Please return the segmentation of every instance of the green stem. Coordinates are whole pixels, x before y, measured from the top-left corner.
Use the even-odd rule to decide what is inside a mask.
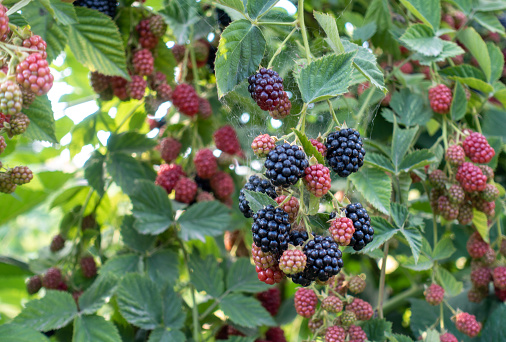
[[[473,116],[474,121],[476,126],[479,133],[482,133],[481,125],[479,121],[478,114],[479,113],[474,113]],[[485,102],[487,101],[486,99]]]
[[[386,266],[389,248],[389,241],[384,242],[383,255],[380,277],[380,279],[378,301],[378,314],[380,319],[384,318],[383,313],[383,306],[384,298],[385,284],[386,270]]]
[[[497,230],[498,236],[497,240],[498,244],[498,248],[501,249],[502,241],[502,233],[500,217],[498,216],[496,220],[497,220]]]
[[[272,5],[265,11],[256,18],[256,20],[258,20],[270,11],[277,3],[277,1],[274,1]]]
[[[310,63],[311,61],[311,54],[308,41],[307,33],[304,20],[304,0],[298,0],[298,19],[301,30],[306,56],[307,62]]]
[[[280,45],[276,51],[273,55],[268,64],[267,69],[271,68],[275,58],[276,57],[280,54],[282,49],[287,42],[293,34],[297,29],[295,26],[285,39]]]
[[[200,331],[199,315],[196,301],[195,294],[196,289],[194,287],[192,283],[190,286],[191,287],[192,307],[192,311],[193,333],[193,338],[196,342],[202,340],[198,337],[201,336]],[[187,252],[183,242],[179,239],[178,240],[179,242],[184,255],[184,258],[185,266],[187,270],[188,274],[190,274],[190,269],[188,265],[189,261],[188,253]]]
[[[336,122],[337,126],[340,126],[339,120],[337,118],[331,102],[328,98],[327,101],[327,102],[329,106],[329,109],[335,122]]]
[[[298,123],[296,127],[296,130],[301,130],[301,132],[304,133],[302,130],[303,129],[306,127],[302,128],[304,123],[305,123],[305,118],[307,110],[307,104],[304,103],[300,113],[301,116]]]
[[[297,20],[290,22],[254,22],[254,24],[259,26],[263,25],[267,25],[284,26],[293,26],[297,24]]]
[[[445,151],[448,149],[448,142],[447,125],[447,118],[445,117],[443,117],[443,123],[442,128],[443,140]]]
[[[194,86],[195,84],[195,89],[198,95],[200,95],[200,89],[198,71],[195,53],[193,42],[194,28],[192,24],[191,29],[190,38],[191,36],[190,45],[190,57],[192,65],[193,80]]]
[[[444,332],[444,307],[442,302],[440,305],[440,328],[441,332]]]
[[[416,297],[422,293],[423,292],[423,288],[419,286],[415,286],[393,297],[383,304],[383,313],[387,313],[395,309],[406,302],[407,302],[409,298]]]

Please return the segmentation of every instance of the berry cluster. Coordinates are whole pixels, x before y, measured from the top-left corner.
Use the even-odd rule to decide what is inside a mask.
[[[278,119],[282,119],[290,114],[291,104],[288,95],[284,90],[283,84],[283,80],[276,71],[271,69],[261,68],[257,72],[248,78],[248,90],[252,98],[262,110],[268,111],[273,118]]]

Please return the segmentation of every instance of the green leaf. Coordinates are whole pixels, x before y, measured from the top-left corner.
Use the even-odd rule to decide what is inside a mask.
[[[241,13],[244,13],[245,8],[242,0],[217,0],[217,3],[228,7],[233,9]]]
[[[351,52],[338,55],[333,54],[327,55],[321,58],[312,60],[309,64],[303,67],[295,76],[303,101],[308,104],[328,99],[346,93],[351,82],[352,78],[352,64],[357,52]]]
[[[415,136],[418,130],[418,127],[403,129],[394,124],[393,140],[391,150],[392,161],[397,174],[400,171],[402,162],[406,153],[410,147]]]
[[[502,25],[498,18],[497,14],[493,13],[478,12],[474,13],[473,18],[475,20],[489,31],[499,33],[504,35],[505,31],[505,29]]]
[[[107,170],[116,184],[120,186],[124,193],[129,195],[136,190],[135,181],[140,180],[144,180],[148,177],[142,164],[138,160],[127,154],[116,152],[108,155],[106,162],[106,166]]]
[[[248,201],[249,205],[253,212],[256,212],[266,206],[271,205],[276,206],[278,205],[276,201],[264,193],[252,191],[244,189],[243,191],[246,199]]]
[[[250,18],[255,19],[264,14],[280,0],[248,0],[247,3],[247,11]]]
[[[92,71],[97,71],[106,75],[115,75],[130,79],[126,67],[125,49],[124,49],[119,31],[111,17],[97,11],[81,7],[75,8],[79,23],[70,25],[69,36],[69,45],[77,60]]]
[[[437,260],[442,260],[451,257],[456,250],[451,239],[447,237],[446,237],[442,239],[436,244],[436,245],[432,254],[432,259]]]
[[[409,213],[408,208],[405,206],[395,202],[391,202],[390,205],[390,215],[394,221],[394,222],[398,228],[402,228],[408,217]]]
[[[372,319],[364,322],[361,326],[365,333],[367,334],[368,340],[378,342],[387,340],[385,334],[392,332],[392,323],[387,321],[384,319]]]
[[[435,62],[444,62],[447,58],[451,58],[466,53],[463,49],[454,42],[446,41],[442,40],[443,47],[441,52],[436,56],[428,56],[418,53],[413,54],[411,59],[418,60],[422,65],[426,65],[428,66]]]
[[[409,337],[405,335],[399,334],[391,334],[393,335],[388,335],[389,341],[392,342],[413,342],[413,340]],[[439,338],[439,335],[438,336]]]
[[[367,49],[365,48],[349,42],[350,41],[343,41],[345,52],[350,52],[358,50],[357,54],[353,62],[353,66],[369,81],[376,87],[386,93],[387,89],[384,85],[384,76],[382,71],[378,67],[377,63],[376,56]]]
[[[141,253],[145,253],[153,247],[157,237],[152,235],[147,235],[141,234],[134,228],[135,220],[133,216],[129,215],[124,217],[121,227],[121,233],[122,239],[125,245],[134,250]]]
[[[5,342],[49,342],[48,338],[44,335],[40,333],[28,326],[9,323],[10,324],[6,324],[0,325],[0,336],[2,336],[2,341]]]
[[[257,274],[254,267],[247,258],[238,258],[232,265],[227,274],[227,291],[232,292],[243,292],[256,293],[264,291],[268,289],[269,285],[259,281]]]
[[[382,171],[374,168],[361,168],[360,171],[349,176],[350,179],[355,187],[370,204],[383,213],[389,215],[390,200],[392,188],[391,187],[391,180],[389,176]]]
[[[317,160],[319,164],[325,165],[325,159],[314,145],[312,145],[306,135],[295,129],[293,129],[293,130],[300,142],[304,150],[308,157],[310,159],[313,155]]]
[[[432,260],[421,254],[416,262],[414,258],[415,257],[411,256],[404,262],[400,264],[404,267],[415,271],[419,271],[428,270],[432,268],[434,264]]]
[[[457,281],[455,277],[448,271],[442,267],[437,267],[437,275],[441,286],[445,289],[445,294],[449,296],[449,297],[453,297],[458,295],[462,292],[463,288],[463,282]]]
[[[222,33],[216,55],[215,68],[216,80],[218,91],[218,96],[221,97],[234,89],[234,87],[243,81],[257,70],[262,60],[266,46],[266,41],[260,29],[246,20],[238,20],[230,24]]]
[[[441,8],[439,0],[401,0],[401,3],[417,18],[427,25],[431,27],[435,33],[439,28],[441,15]]]
[[[487,47],[485,43],[479,34],[472,27],[468,27],[459,33],[458,39],[469,51],[476,59],[484,73],[486,81],[491,79],[491,62]]]
[[[89,288],[87,288],[79,298],[79,307],[80,313],[85,314],[90,314],[94,313],[102,307],[109,299],[113,294],[116,288],[117,282],[117,278],[109,273],[103,273],[97,278]]]
[[[26,132],[22,135],[25,137],[32,140],[47,141],[53,143],[58,143],[55,134],[55,123],[50,103],[46,95],[40,97],[36,97],[35,101],[31,104],[29,108],[24,110],[24,112],[31,120]]]
[[[405,237],[413,255],[415,262],[418,262],[422,245],[422,236],[420,232],[417,228],[409,227],[411,228],[402,229],[400,230],[401,234]]]
[[[443,42],[440,38],[436,37],[432,29],[428,26],[421,24],[414,24],[407,28],[403,35],[399,38],[409,49],[417,52],[425,56],[438,56],[443,50]]]
[[[232,293],[224,297],[220,304],[220,307],[224,314],[228,316],[232,322],[245,327],[254,327],[263,325],[274,326],[275,323],[271,316],[260,303],[259,301],[254,298],[235,293]]]
[[[459,82],[455,82],[455,86],[454,88],[452,101],[450,110],[451,116],[453,121],[457,121],[463,118],[466,114],[467,100],[464,88]]]
[[[392,162],[386,157],[385,156],[378,153],[367,153],[364,162],[369,165],[384,171],[394,173],[395,171]]]
[[[198,24],[199,18],[198,8],[196,2],[183,0],[172,0],[165,5],[165,10],[158,12],[163,15],[165,20],[171,29],[179,44],[184,44],[190,37],[190,32],[192,25]]]
[[[100,274],[104,274],[110,272],[119,277],[121,277],[128,273],[136,272],[140,271],[140,259],[139,255],[135,254],[124,254],[115,256],[108,260],[100,269]]]
[[[75,302],[70,293],[58,291],[48,290],[43,298],[27,302],[25,307],[18,316],[14,318],[13,323],[25,325],[40,331],[47,331],[64,327],[71,321],[77,313],[77,308]]]
[[[489,231],[487,222],[488,218],[487,218],[486,214],[473,208],[473,218],[472,223],[480,234],[484,241],[488,243],[490,242],[489,237]]]
[[[373,227],[375,231],[374,237],[373,241],[366,246],[362,251],[363,253],[367,253],[374,250],[378,248],[396,234],[398,230],[389,222],[385,219],[374,215],[371,219],[371,227]]]
[[[482,330],[481,337],[481,341],[506,341],[506,332],[504,328],[506,324],[506,305],[498,305],[496,309],[488,315],[487,320]]]
[[[166,191],[152,182],[147,180],[137,180],[134,185],[132,193],[130,196],[133,207],[132,212],[135,219],[134,228],[142,234],[158,235],[168,229],[173,222],[173,214],[171,204],[168,198]]]
[[[164,250],[159,250],[150,255],[146,258],[145,265],[147,273],[151,279],[156,283],[160,285],[167,284],[175,284],[175,283],[179,277],[179,258],[177,253],[171,250],[163,249]]]
[[[492,43],[488,42],[487,45],[488,53],[490,58],[491,64],[491,76],[488,82],[492,83],[497,80],[502,76],[503,71],[505,62],[504,57],[501,51],[498,46],[497,46]]]
[[[51,0],[51,5],[52,13],[56,21],[64,25],[68,25],[73,24],[77,22],[77,18],[76,13],[74,7],[71,3],[62,2],[61,0]]]
[[[440,336],[439,332],[433,329],[429,329],[427,332],[427,334],[424,340],[426,342],[440,342]]]
[[[149,138],[144,134],[129,131],[117,134],[111,134],[108,140],[107,145],[109,151],[112,152],[137,153],[145,151],[151,149],[157,145],[157,141]]]
[[[111,321],[106,321],[103,317],[94,315],[92,316],[80,316],[75,317],[72,342],[121,342],[122,340],[116,327]]]
[[[217,260],[210,254],[206,259],[202,259],[194,253],[190,255],[189,267],[190,271],[190,278],[193,284],[198,291],[203,291],[215,298],[219,297],[224,291],[223,271],[219,266]]]
[[[366,23],[374,22],[377,26],[378,31],[381,32],[389,30],[392,25],[390,17],[391,17],[390,12],[388,0],[373,0],[368,6],[365,18]]]
[[[182,342],[186,341],[186,337],[185,336],[181,331],[177,330],[169,330],[162,328],[157,328],[150,333],[149,337],[148,342]]]
[[[210,202],[203,202],[192,205],[182,214],[178,220],[178,222],[181,226],[180,235],[183,240],[188,241],[194,239],[200,239],[201,241],[205,241],[206,236],[216,236],[221,234],[228,226],[231,218],[230,215],[230,210],[224,205],[216,201],[212,201]]]
[[[151,330],[162,324],[163,311],[158,288],[155,283],[146,277],[139,274],[127,274],[121,281],[116,292],[117,301],[119,309],[123,317],[130,323],[141,328]]]
[[[93,187],[94,191],[95,189],[99,195],[102,196],[105,194],[105,183],[104,172],[105,156],[101,154],[98,150],[95,150],[87,161],[84,166],[84,176],[88,182],[89,185]]]
[[[314,11],[313,15],[325,32],[327,36],[330,47],[338,54],[344,52],[344,47],[341,41],[335,18],[334,18],[328,14],[323,13]]]
[[[356,28],[353,32],[353,40],[356,41],[364,42],[370,39],[375,34],[377,30],[377,26],[375,22],[370,22],[358,28]]]
[[[419,94],[413,93],[408,88],[404,88],[399,91],[393,93],[390,103],[390,106],[395,113],[395,119],[393,116],[389,118],[384,115],[385,109],[383,110],[382,114],[388,122],[394,123],[394,119],[399,123],[407,126],[424,125],[431,119],[432,115],[431,109],[425,105],[425,99]]]
[[[179,297],[170,285],[167,285],[161,293],[163,304],[163,320],[164,326],[169,328],[178,329],[182,327],[186,318],[186,314],[182,310],[183,307],[181,298]]]
[[[403,172],[408,172],[426,165],[433,164],[436,160],[434,153],[426,149],[421,150],[416,150],[410,153],[404,157],[399,167]]]
[[[483,113],[484,118],[482,126],[483,132],[486,136],[496,136],[501,137],[506,142],[506,111],[500,110],[496,107],[497,108],[491,108]],[[504,94],[506,97],[506,90]],[[503,100],[506,101],[506,98]]]

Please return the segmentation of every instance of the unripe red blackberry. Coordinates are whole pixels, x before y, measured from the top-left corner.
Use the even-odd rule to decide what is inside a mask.
[[[274,111],[278,106],[280,99],[284,92],[283,83],[283,79],[279,75],[279,74],[271,69],[260,68],[258,72],[248,78],[249,85],[248,89],[253,99],[262,110],[269,111]]]
[[[200,97],[199,100],[199,109],[198,114],[201,119],[208,119],[212,114],[212,108],[210,102],[205,98]]]
[[[256,298],[260,301],[262,305],[272,316],[276,315],[281,305],[281,295],[280,291],[276,286],[265,291],[256,294]]]
[[[182,113],[191,117],[198,113],[199,107],[199,98],[193,87],[187,84],[183,83],[176,86],[172,93],[172,102],[178,109]]]
[[[343,327],[337,326],[332,326],[328,328],[327,329],[325,335],[325,342],[344,342],[346,337],[346,332]]]
[[[274,342],[286,342],[286,340],[283,329],[282,329],[279,327],[272,327],[268,329],[266,333],[266,337],[267,341]]]
[[[233,155],[241,153],[241,146],[235,130],[231,125],[227,125],[220,128],[214,132],[213,136],[216,147],[220,150],[224,152]]]
[[[50,247],[51,252],[56,252],[61,250],[62,249],[63,249],[65,243],[65,239],[59,234],[53,237]]]
[[[289,115],[292,106],[288,95],[287,92],[283,91],[281,95],[280,94],[279,102],[275,109],[269,111],[269,115],[273,118],[279,120],[283,119]]]
[[[475,316],[468,313],[463,312],[459,313],[455,316],[455,323],[457,330],[465,334],[470,337],[474,337],[478,335],[481,330],[482,326],[482,322],[477,322]]]
[[[144,96],[147,85],[147,81],[141,76],[135,75],[131,77],[131,81],[127,83],[126,87],[127,95],[132,98],[134,99],[141,100]]]
[[[443,84],[438,85],[429,89],[429,99],[430,105],[434,112],[441,114],[445,114],[449,112],[452,100],[452,92],[450,88]]]
[[[185,177],[181,177],[177,182],[174,188],[175,192],[175,200],[183,203],[190,204],[194,200],[197,193],[197,185],[194,181],[190,179]]]
[[[184,58],[186,48],[184,45],[176,44],[171,48],[171,52],[173,53],[174,57],[177,62],[178,63],[182,62]]]
[[[211,193],[204,191],[200,192],[199,192],[196,198],[196,202],[203,202],[214,201],[215,199],[215,198]]]
[[[319,318],[310,318],[308,322],[308,327],[310,331],[314,334],[322,327],[324,323],[323,319]],[[323,334],[322,333],[321,330],[319,335]]]
[[[218,168],[216,158],[213,153],[210,149],[203,149],[198,151],[195,155],[194,159],[194,163],[198,176],[203,179],[210,179],[216,172]]]
[[[326,147],[323,142],[321,142],[317,139],[310,139],[311,144],[318,150],[321,155],[325,157],[326,155]]]
[[[493,170],[490,166],[486,165],[477,165],[485,176],[486,176],[488,181],[492,181],[493,180],[495,175]]]
[[[438,188],[432,188],[430,191],[429,195],[430,205],[434,213],[434,214],[438,215],[439,213],[438,204],[438,200],[440,196],[444,194],[443,190]]]
[[[430,173],[428,178],[431,185],[436,188],[440,189],[444,189],[445,185],[448,180],[446,175],[442,170],[436,169]]]
[[[495,202],[488,202],[483,199],[477,196],[472,198],[472,201],[473,207],[480,211],[484,213],[489,217],[494,217],[495,215]]]
[[[12,168],[10,171],[11,180],[13,184],[26,184],[30,182],[33,178],[33,174],[31,170],[26,166],[19,166]]]
[[[469,238],[467,242],[467,250],[472,259],[477,259],[481,258],[485,255],[489,248],[489,244],[486,243],[478,232],[474,232]]]
[[[463,203],[459,208],[459,213],[457,219],[460,225],[466,225],[472,222],[473,216],[473,208],[471,204],[467,203]]]
[[[32,295],[36,293],[41,289],[42,285],[42,281],[41,276],[37,275],[36,275],[29,278],[26,284],[26,286],[28,294]]]
[[[347,305],[345,309],[354,312],[358,320],[367,320],[371,319],[374,313],[372,306],[367,302],[361,299],[357,298],[355,298],[352,303]]]
[[[468,298],[469,302],[475,303],[479,303],[485,299],[487,297],[488,293],[488,286],[486,287],[475,287],[473,286],[468,292]]]
[[[124,101],[128,99],[127,86],[128,81],[122,77],[118,76],[112,76],[110,82],[111,82],[111,86],[113,90],[114,95],[118,97],[120,100]]]
[[[353,324],[357,321],[357,317],[355,313],[354,312],[349,310],[345,310],[339,318],[339,324],[346,328],[347,328]]]
[[[275,283],[279,283],[286,277],[284,273],[280,270],[278,265],[274,265],[274,266],[264,269],[260,267],[257,266],[256,269],[257,275],[259,280],[269,285],[274,285]]]
[[[337,313],[341,312],[343,309],[343,303],[339,298],[335,296],[329,295],[322,302],[322,308],[328,312]]]
[[[329,229],[331,235],[335,242],[336,242],[341,246],[345,246],[349,245],[355,231],[354,225],[352,220],[346,217],[340,217],[331,221]]]
[[[361,275],[352,276],[348,282],[348,288],[352,293],[357,294],[361,293],[365,290],[366,284],[365,278],[365,274],[361,274]]]
[[[487,182],[487,178],[482,172],[480,168],[473,164],[469,162],[464,162],[458,169],[456,176],[457,182],[458,180],[462,187],[466,192],[484,191]]]
[[[32,92],[31,90],[27,89],[21,88],[22,96],[22,100],[23,108],[29,108],[37,96],[37,95]]]
[[[496,253],[494,249],[490,247],[482,259],[483,263],[488,266],[492,265],[496,260]]]
[[[194,50],[197,67],[198,68],[200,68],[206,65],[209,57],[209,51],[210,45],[208,41],[204,39],[199,39],[201,40],[194,41],[193,44],[193,50]],[[190,58],[188,60],[188,66],[189,68],[193,68],[192,62]]]
[[[315,164],[307,167],[304,171],[305,174],[303,180],[306,186],[307,190],[317,197],[321,197],[325,195],[330,189],[331,185],[331,181],[330,172],[328,168],[321,164]]]
[[[264,134],[256,137],[254,139],[251,145],[252,151],[253,149],[254,154],[261,158],[266,157],[269,153],[269,152],[275,148],[275,139],[268,134]]]
[[[287,214],[288,212],[289,222],[292,223],[294,222],[298,214],[299,210],[299,202],[296,197],[291,197],[288,201],[281,206],[281,207]],[[285,201],[287,197],[286,195],[282,195],[275,198],[275,201],[279,204],[283,203],[283,201]]]
[[[424,295],[427,302],[431,305],[435,306],[441,304],[444,298],[445,291],[442,287],[436,284],[432,284],[424,291]]]
[[[0,37],[2,37],[8,33],[10,32],[9,22],[9,18],[7,15],[7,8],[4,6],[0,4]]]
[[[364,342],[367,340],[367,336],[363,329],[359,326],[353,325],[352,324],[348,330],[348,337],[350,342]]]
[[[15,191],[17,185],[12,182],[11,178],[9,173],[1,173],[0,171],[0,192],[4,193],[9,194]]]
[[[499,289],[502,290],[506,290],[506,267],[504,266],[499,266],[493,269],[493,276],[494,286]]]
[[[90,73],[90,83],[94,91],[98,94],[102,93],[103,92],[110,87],[111,77],[111,76],[104,75],[96,71]]]
[[[165,33],[167,29],[167,25],[161,15],[154,15],[149,18],[149,26],[150,30],[155,37],[162,37]]]
[[[159,86],[163,84],[167,84],[167,79],[166,75],[163,72],[159,71],[155,71],[153,74],[149,75],[147,79],[149,88],[156,91]]]
[[[42,286],[46,288],[47,289],[58,289],[62,281],[62,275],[60,269],[56,268],[57,267],[53,267],[48,269],[42,280]]]
[[[17,113],[11,117],[10,124],[9,136],[19,135],[25,133],[30,123],[30,120],[27,115],[26,115],[22,113]]]
[[[447,162],[451,164],[453,166],[459,166],[463,163],[465,162],[465,153],[463,147],[459,145],[452,145],[450,146],[449,146],[446,152],[445,158]]]
[[[0,154],[4,152],[7,146],[6,141],[5,143],[5,138],[2,136],[0,136]],[[1,165],[0,167],[1,169]]]
[[[233,194],[235,190],[234,182],[231,176],[227,173],[223,171],[218,171],[212,176],[210,180],[210,184],[215,196],[220,200],[224,200]]]
[[[315,314],[317,303],[318,305],[318,299],[315,293],[312,289],[307,289],[302,287],[297,289],[294,299],[294,303],[297,314],[306,318],[310,318]]]
[[[47,43],[43,40],[41,36],[37,35],[34,35],[24,40],[22,44],[25,48],[36,50],[41,54],[42,58],[47,59],[47,52],[46,54]]]
[[[499,189],[493,184],[487,184],[482,192],[480,192],[480,196],[487,202],[492,202],[496,200],[499,196]]]
[[[180,152],[182,145],[179,141],[171,137],[165,137],[160,143],[160,153],[162,158],[165,162],[169,164],[177,158]]]
[[[132,58],[132,63],[134,68],[134,72],[138,75],[143,76],[147,76],[152,74],[154,69],[154,59],[152,53],[147,49],[142,49],[135,52]]]
[[[97,269],[95,261],[93,257],[91,256],[87,256],[89,257],[85,257],[81,258],[80,262],[81,270],[83,274],[86,278],[91,278],[95,277],[97,273]]]
[[[6,80],[0,84],[0,111],[6,114],[13,115],[19,113],[22,109],[22,102],[23,98],[21,90],[17,83],[10,80]]]
[[[150,26],[149,19],[145,19],[140,21],[138,25],[137,24],[136,29],[139,34],[139,43],[142,47],[147,49],[152,50],[158,45],[159,38],[155,36],[151,30]]]
[[[457,338],[452,334],[447,332],[441,335],[440,336],[440,342],[459,342]]]
[[[451,203],[447,196],[440,196],[438,200],[438,210],[440,214],[446,220],[451,221],[457,218],[458,216],[459,211],[458,209],[458,205]]]
[[[479,267],[472,270],[471,275],[471,281],[475,287],[486,287],[492,279],[492,276],[489,269],[484,267]]]
[[[157,96],[157,100],[162,101],[169,101],[172,97],[172,89],[170,85],[165,83],[160,85],[156,88]]]
[[[52,88],[54,77],[51,75],[48,63],[39,53],[32,53],[17,65],[16,70],[16,80],[19,85],[26,89],[30,89],[34,93],[39,96],[46,94]]]
[[[295,274],[301,272],[305,269],[307,256],[300,250],[295,249],[291,250],[285,250],[280,258],[279,262],[279,266],[282,271],[286,274]]]
[[[270,252],[263,252],[260,247],[257,247],[254,242],[252,245],[252,258],[255,265],[257,267],[265,269],[269,268],[277,264],[277,260],[275,256],[275,255]]]
[[[489,144],[486,138],[481,134],[477,132],[473,132],[468,136],[466,138],[462,143],[466,156],[470,158],[472,162],[476,163],[483,164],[490,162],[495,155],[495,151]]]
[[[495,292],[494,293],[497,299],[503,302],[506,301],[506,290],[502,290],[497,288],[495,288]]]
[[[412,64],[409,62],[404,63],[404,61],[396,61],[398,62],[394,62],[394,66],[398,66],[401,65],[399,69],[402,73],[407,74],[412,74],[414,69]]]
[[[448,198],[452,204],[460,204],[464,201],[465,195],[464,191],[460,185],[454,184],[448,190]]]
[[[181,176],[186,176],[181,166],[176,164],[164,164],[159,167],[155,184],[161,186],[170,194],[176,185]]]

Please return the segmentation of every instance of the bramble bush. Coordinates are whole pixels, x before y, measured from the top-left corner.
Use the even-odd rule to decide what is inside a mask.
[[[506,106],[506,4],[500,0],[400,0],[313,1],[239,0],[120,0],[4,0],[0,6],[0,289],[0,341],[144,342],[203,341],[259,342],[308,341],[345,342],[410,342],[506,341],[506,242],[504,238]]]

